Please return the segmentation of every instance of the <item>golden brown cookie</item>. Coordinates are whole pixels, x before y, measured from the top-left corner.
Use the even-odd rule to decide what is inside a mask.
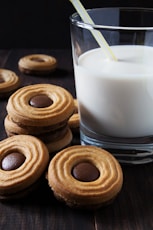
[[[19,78],[14,72],[6,69],[0,69],[0,97],[4,97],[8,96],[12,93],[18,88],[20,83]]]
[[[32,136],[26,135],[17,135],[5,139],[0,142],[0,199],[14,199],[19,198],[23,196],[32,190],[32,187],[36,185],[39,180],[44,174],[49,161],[49,154],[47,149],[44,143],[37,138]]]
[[[33,135],[37,137],[43,141],[46,145],[48,149],[49,153],[55,153],[60,150],[70,145],[72,141],[73,136],[71,131],[68,126],[69,125],[62,126],[58,128],[49,131],[44,129],[46,128],[44,126],[42,130],[42,127],[31,127],[34,129],[30,129],[30,127],[21,127],[15,123],[10,119],[8,115],[7,115],[4,121],[5,130],[8,137],[10,137],[14,135],[22,134],[29,135]]]
[[[70,145],[71,145],[72,140],[73,136],[71,131],[68,127],[66,131],[64,134],[65,135],[59,135],[59,137],[53,140],[46,142],[45,141],[43,142],[47,144],[46,145],[50,153],[54,153],[61,150],[62,149],[68,147]]]
[[[61,151],[54,156],[49,164],[47,177],[49,185],[53,191],[54,195],[60,200],[64,201],[68,205],[72,207],[81,208],[88,208],[86,209],[98,208],[111,202],[115,198],[122,188],[123,178],[122,170],[117,160],[108,152],[104,150],[97,147],[91,146],[85,146],[78,145],[69,147]]]
[[[74,105],[73,98],[69,92],[63,88],[55,85],[47,84],[34,84],[36,85],[31,85],[23,87],[18,90],[13,94],[11,96],[8,101],[7,107],[7,111],[10,117],[12,117],[14,122],[23,124],[29,126],[49,126],[54,125],[60,123],[69,119],[72,114],[74,110]],[[41,97],[45,97],[42,101],[47,99],[48,103],[40,106],[41,103]],[[35,103],[34,100],[38,100]]]
[[[55,85],[47,84],[38,84],[34,85],[26,86],[13,93],[8,101],[7,108],[8,113],[5,118],[4,123],[5,129],[8,136],[20,134],[33,135],[37,137],[43,141],[47,146],[50,153],[58,151],[67,146],[71,144],[72,138],[72,133],[68,125],[68,121],[74,110],[74,103],[72,95],[67,91],[63,88]]]
[[[68,122],[69,126],[73,133],[79,133],[80,121],[80,117],[78,111],[78,103],[77,99],[74,99],[74,103],[75,107],[73,115],[71,116]]]
[[[52,72],[56,69],[57,65],[57,59],[54,57],[49,55],[41,54],[30,54],[32,55],[28,55],[21,58],[20,59],[18,63],[19,70],[22,72],[26,74],[34,74],[39,75],[44,74],[48,74]]]

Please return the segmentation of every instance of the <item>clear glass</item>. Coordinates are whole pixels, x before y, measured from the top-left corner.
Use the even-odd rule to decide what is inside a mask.
[[[105,149],[111,152],[121,163],[136,164],[141,164],[148,163],[153,161],[153,19],[153,9],[123,8],[99,8],[87,10],[96,25],[87,24],[83,23],[77,12],[70,17],[71,25],[71,35],[73,59],[75,78],[76,92],[79,105],[80,123],[80,136],[82,145],[94,145]],[[110,60],[97,43],[91,32],[93,30],[99,30],[103,35],[118,61]]]

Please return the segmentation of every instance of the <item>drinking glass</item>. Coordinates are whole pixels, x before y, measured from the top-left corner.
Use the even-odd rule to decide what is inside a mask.
[[[94,22],[94,24],[87,24],[82,21],[78,13],[74,13],[70,18],[71,33],[72,49],[75,79],[76,93],[78,102],[80,119],[80,137],[82,145],[94,145],[105,149],[112,153],[121,163],[136,164],[148,163],[153,161],[153,19],[153,9],[141,8],[99,8],[86,10]],[[94,31],[99,31],[103,36],[117,60],[108,57],[106,52],[99,45],[93,35]]]

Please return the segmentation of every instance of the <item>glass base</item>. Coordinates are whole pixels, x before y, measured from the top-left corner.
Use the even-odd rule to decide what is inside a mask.
[[[118,138],[108,137],[91,132],[81,128],[80,133],[80,140],[82,145],[93,145],[104,149],[108,151],[122,164],[144,164],[153,162],[153,136],[149,137],[133,138]]]

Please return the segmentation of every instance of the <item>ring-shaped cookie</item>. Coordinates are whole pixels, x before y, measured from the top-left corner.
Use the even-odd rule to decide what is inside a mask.
[[[54,153],[61,150],[62,149],[70,145],[71,142],[73,137],[72,134],[71,130],[69,129],[67,129],[66,134],[61,137],[60,138],[60,139],[55,140],[50,143],[46,143],[46,145],[50,153]]]
[[[69,126],[74,133],[79,132],[80,121],[80,117],[78,111],[78,103],[77,99],[74,99],[74,112],[71,117],[70,117],[68,122]]]
[[[9,92],[15,90],[19,85],[19,77],[12,71],[5,69],[0,69],[0,78],[2,81],[0,84],[0,94]]]
[[[22,57],[19,61],[18,64],[20,71],[21,71],[28,74],[32,73],[39,74],[43,74],[52,72],[57,66],[57,60],[53,56],[42,54],[33,54]]]
[[[79,131],[80,117],[78,113],[74,113],[70,118],[68,122],[69,126],[70,127],[72,131],[77,132]]]
[[[117,160],[108,152],[97,147],[91,146],[83,146],[79,145],[70,147],[59,152],[51,161],[49,165],[48,172],[48,182],[56,197],[66,202],[70,206],[87,208],[89,207],[96,208],[101,206],[107,203],[112,200],[118,194],[121,189],[123,181],[123,177],[122,170]],[[96,180],[88,182],[78,181],[72,174],[72,170],[74,166],[82,162],[89,162],[93,164],[99,171],[99,176]]]
[[[3,169],[1,165],[0,169],[0,197],[3,196],[5,197],[13,195],[24,190],[34,184],[41,176],[44,172],[48,164],[49,160],[49,154],[45,144],[38,139],[32,136],[24,135],[17,135],[5,139],[0,142],[0,161],[1,163],[4,158],[4,157],[13,152],[17,152],[22,154],[25,156],[25,160],[23,164],[18,168],[14,170],[7,171]]]
[[[23,87],[18,90],[13,94],[11,96],[8,101],[7,107],[7,111],[8,113],[13,119],[16,123],[23,123],[24,125],[35,126],[44,126],[53,125],[57,124],[66,120],[72,115],[74,108],[74,104],[72,95],[66,90],[63,88],[55,85],[47,84],[34,84],[36,85],[31,85]],[[50,106],[42,108],[37,108],[30,105],[29,102],[32,97],[42,94],[44,94],[48,96],[53,102]]]

